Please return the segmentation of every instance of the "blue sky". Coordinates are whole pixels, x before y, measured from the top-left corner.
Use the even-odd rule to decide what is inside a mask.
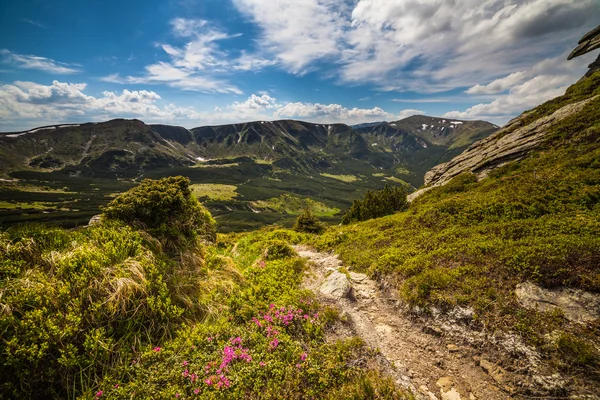
[[[523,111],[560,94],[583,74],[596,54],[566,62],[566,56],[581,36],[600,21],[600,0],[296,0],[9,0],[0,2],[0,131],[17,131],[47,124],[99,121],[120,117],[190,127],[255,120],[292,118],[316,122],[354,123],[400,119],[415,113],[461,119],[482,119],[502,124]]]

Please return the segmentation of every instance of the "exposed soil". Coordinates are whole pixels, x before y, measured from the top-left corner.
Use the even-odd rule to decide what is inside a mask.
[[[398,308],[398,300],[381,288],[378,283],[363,274],[349,273],[353,291],[348,298],[336,299],[320,295],[319,288],[329,273],[343,265],[336,255],[318,252],[305,246],[296,246],[295,249],[301,257],[307,258],[313,266],[304,283],[305,287],[315,292],[323,302],[339,308],[342,318],[348,322],[338,326],[335,333],[336,337],[360,336],[370,347],[378,349],[384,358],[384,365],[387,373],[395,379],[398,384],[412,391],[417,398],[429,400],[462,400],[467,399],[494,400],[518,398],[510,394],[510,389],[503,386],[502,381],[511,381],[505,377],[508,372],[476,356],[476,352],[469,346],[464,346],[447,341],[441,332],[433,328],[428,328],[412,319],[404,312]]]

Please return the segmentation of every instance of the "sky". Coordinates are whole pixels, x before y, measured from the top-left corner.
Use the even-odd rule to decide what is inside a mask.
[[[115,118],[137,118],[147,122],[193,127],[261,120],[294,119],[320,123],[358,123],[400,119],[417,114],[462,119],[482,119],[501,125],[524,111],[561,94],[583,75],[596,56],[595,52],[567,62],[566,58],[581,37],[600,22],[600,0],[1,0],[0,5],[0,131],[20,131],[44,125],[108,120]]]

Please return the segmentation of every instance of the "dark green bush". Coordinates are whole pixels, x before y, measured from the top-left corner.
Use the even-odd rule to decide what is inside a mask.
[[[406,192],[401,188],[397,187],[391,188],[387,185],[382,191],[367,191],[363,200],[355,200],[352,206],[342,218],[342,224],[346,225],[355,222],[367,220],[393,214],[398,211],[402,211],[407,207]]]
[[[193,195],[189,187],[190,181],[186,178],[179,176],[155,180],[146,179],[138,186],[119,196],[102,209],[107,219],[121,221],[136,228],[145,230],[158,239],[167,250],[176,252],[182,249],[195,245],[198,238],[211,242],[216,242],[216,223],[210,214],[198,201]]]
[[[295,231],[314,234],[320,234],[324,232],[326,228],[324,224],[306,207],[302,212],[297,218],[293,227]]]

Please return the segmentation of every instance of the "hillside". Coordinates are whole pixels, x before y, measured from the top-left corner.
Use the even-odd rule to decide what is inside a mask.
[[[332,229],[314,242],[319,250],[337,252],[344,263],[356,271],[364,271],[380,280],[380,284],[399,296],[406,312],[426,324],[434,334],[443,336],[447,344],[469,347],[475,364],[486,370],[501,390],[513,397],[583,398],[600,392],[600,313],[600,163],[600,72],[595,72],[569,88],[565,94],[523,114],[498,132],[478,142],[449,162],[435,167],[427,175],[428,186],[416,194],[408,211],[392,216]]]
[[[488,135],[493,128],[492,124],[468,122],[440,131],[442,135],[450,135],[452,139],[443,141],[408,127],[414,125],[411,118],[403,122],[407,128],[383,138],[377,133],[382,128],[377,125],[355,129],[343,124],[324,125],[290,120],[268,122],[264,121],[189,129],[166,125],[148,125],[136,120],[114,120],[106,122],[43,127],[24,132],[0,134],[0,175],[5,176],[0,183],[0,222],[6,225],[26,221],[50,221],[67,226],[86,223],[91,216],[97,213],[98,207],[145,177],[158,178],[175,175],[187,176],[196,186],[196,192],[220,221],[220,230],[248,229],[276,222],[291,225],[299,203],[311,198],[322,217],[339,220],[339,212],[346,209],[368,189],[379,189],[389,183],[403,185],[409,190],[422,184],[425,171],[457,153],[456,143],[473,141],[479,135]],[[285,198],[286,206],[281,206],[283,195],[292,195]]]

